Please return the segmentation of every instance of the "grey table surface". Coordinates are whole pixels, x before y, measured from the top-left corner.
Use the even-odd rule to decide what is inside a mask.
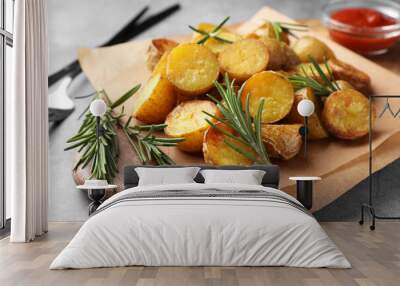
[[[66,1],[54,0],[48,0],[49,63],[49,73],[54,72],[77,57],[77,48],[82,47],[94,47],[105,41],[133,17],[144,5],[150,5],[149,14],[155,13],[178,1],[159,0],[155,1],[131,0],[70,0]],[[230,14],[232,23],[248,19],[261,7],[267,5],[293,18],[319,18],[322,6],[328,1],[310,0],[305,1],[285,0],[231,0],[219,1],[205,0],[199,1],[185,0],[180,2],[181,10],[160,24],[150,29],[135,39],[141,39],[187,33],[189,24],[195,24],[202,21],[217,22]],[[78,130],[80,124],[79,115],[89,102],[89,99],[75,100],[76,109],[68,118],[59,124],[50,126],[49,173],[49,220],[54,221],[82,221],[88,217],[87,211],[88,201],[86,193],[82,191],[76,190],[71,174],[71,168],[73,164],[73,151],[63,152],[66,140]],[[317,213],[317,217],[325,220],[334,219],[354,219],[358,216],[358,205],[366,199],[366,184],[364,182],[321,211]],[[385,214],[390,214],[400,210],[399,192],[394,192],[396,186],[400,186],[400,180],[391,174],[400,172],[400,164],[396,162],[380,173],[381,191],[377,196],[377,202]],[[84,95],[94,91],[84,75],[80,75],[72,84],[69,91],[71,97]]]

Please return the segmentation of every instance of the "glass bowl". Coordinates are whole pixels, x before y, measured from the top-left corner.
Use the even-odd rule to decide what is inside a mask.
[[[383,54],[400,39],[400,4],[396,2],[388,0],[358,0],[354,1],[338,0],[334,0],[324,6],[322,19],[329,32],[331,38],[340,44],[362,54],[372,55]],[[368,8],[376,10],[394,19],[397,23],[389,25],[376,27],[357,27],[337,21],[331,17],[335,12],[347,8]]]

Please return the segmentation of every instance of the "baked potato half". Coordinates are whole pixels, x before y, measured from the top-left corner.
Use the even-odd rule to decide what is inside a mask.
[[[285,160],[289,160],[297,155],[301,149],[302,143],[302,137],[299,132],[299,129],[303,126],[300,124],[287,124],[277,125],[267,124],[263,124],[261,128],[261,132],[263,141],[266,147],[268,153],[271,158],[276,158]]]
[[[160,60],[164,53],[169,51],[171,50],[179,44],[175,41],[168,39],[164,38],[160,38],[158,39],[153,39],[150,44],[146,53],[146,60],[147,66],[150,71],[153,71],[155,67]]]
[[[344,90],[336,91],[329,96],[325,102],[323,111],[322,112],[322,120],[329,133],[336,137],[341,139],[352,140],[362,137],[369,133],[369,101],[363,94],[353,89],[346,89]],[[374,122],[376,116],[374,108],[372,111],[372,121]]]
[[[235,144],[248,152],[253,153],[252,149],[248,147],[225,135],[220,131],[216,128],[222,129],[227,132],[234,135],[234,131],[226,125],[220,122],[215,124],[217,128],[210,127],[204,134],[203,148],[203,152],[204,158],[205,163],[215,165],[251,165],[253,161],[233,149],[225,143],[225,140],[231,143]]]
[[[140,93],[135,102],[133,114],[134,117],[144,123],[148,124],[152,124],[163,123],[166,117],[169,113],[174,107],[176,103],[176,96],[173,85],[166,79],[162,77],[159,73],[150,78]]]
[[[218,56],[218,61],[222,71],[228,73],[229,77],[241,82],[246,80],[255,74],[266,69],[269,59],[269,55],[267,47],[261,41],[253,39],[244,39],[231,44],[222,51]]]
[[[318,39],[314,37],[308,36],[304,36],[297,40],[293,45],[293,49],[294,51],[302,62],[309,62],[309,56],[313,57],[318,63],[321,63],[328,59],[335,58],[334,52],[324,43]]]
[[[182,44],[172,49],[168,56],[166,72],[168,80],[184,95],[193,96],[199,95],[204,93],[211,89],[214,81],[218,79],[219,73],[219,66],[217,58],[208,48],[201,45],[190,43]]]
[[[203,45],[210,49],[213,53],[218,54],[229,45],[230,45],[230,43],[222,42],[213,38],[209,38]],[[217,33],[217,37],[218,36],[223,39],[227,40],[233,43],[243,38],[239,35],[229,31],[225,28],[221,28]],[[197,27],[198,30],[206,32],[211,32],[214,28],[215,30],[216,26],[212,24],[208,23],[200,23]],[[192,41],[195,44],[205,36],[195,32],[194,31]]]
[[[294,90],[292,85],[283,75],[270,71],[264,71],[254,75],[246,81],[241,96],[241,103],[245,109],[247,96],[249,96],[249,110],[252,117],[255,117],[261,100],[264,99],[263,111],[261,119],[262,123],[271,123],[276,122],[284,118],[291,110],[294,100]]]
[[[311,88],[304,88],[295,92],[295,98],[294,103],[291,110],[287,116],[286,115],[285,121],[289,123],[293,123],[304,124],[304,118],[299,114],[297,110],[297,106],[301,100],[305,99],[309,99],[314,103],[315,109],[314,113],[308,118],[308,138],[312,140],[316,140],[325,138],[330,137],[328,133],[325,129],[320,118],[321,114],[321,103],[318,97],[316,96]]]
[[[167,136],[174,138],[184,138],[184,141],[177,144],[177,148],[183,151],[190,152],[201,152],[202,150],[203,139],[205,131],[209,128],[209,125],[204,118],[209,118],[203,111],[207,112],[214,115],[217,111],[217,107],[216,104],[208,100],[189,100],[181,103],[173,109],[164,122],[168,126],[163,130]]]

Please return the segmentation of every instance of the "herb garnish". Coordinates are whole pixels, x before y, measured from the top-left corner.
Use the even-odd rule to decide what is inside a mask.
[[[118,115],[114,109],[120,106],[134,94],[138,91],[141,85],[137,85],[114,102],[111,102],[107,94],[104,90],[97,92],[95,98],[101,98],[105,100],[108,105],[107,112],[100,118],[101,129],[101,133],[99,137],[96,136],[96,118],[86,108],[84,115],[85,117],[77,134],[68,139],[67,143],[72,144],[64,150],[78,149],[81,154],[80,158],[74,167],[75,172],[79,167],[84,168],[91,163],[91,174],[90,178],[105,179],[111,182],[118,171],[117,165],[120,153],[119,149],[117,133],[116,132],[117,128],[121,128],[126,136],[132,148],[138,156],[142,164],[147,164],[153,161],[160,165],[170,164],[174,164],[173,160],[158,147],[161,146],[174,146],[179,142],[183,140],[182,138],[160,138],[153,135],[153,132],[164,129],[164,124],[155,125],[131,126],[131,116],[125,124],[121,121],[125,116],[123,105]]]
[[[304,32],[308,30],[308,26],[307,25],[291,23],[275,22],[271,22],[271,24],[277,40],[282,41],[283,39],[283,33],[288,33],[293,36],[297,38],[297,36],[293,33],[290,31],[299,31]]]
[[[234,43],[231,41],[223,38],[218,35],[223,25],[231,18],[228,16],[218,25],[210,32],[203,31],[196,28],[190,25],[189,26],[190,29],[204,36],[204,37],[197,41],[197,44],[204,44],[208,39],[212,38],[221,42],[226,43]]]
[[[336,91],[341,89],[336,82],[332,70],[326,60],[324,65],[328,73],[328,75],[324,72],[320,66],[312,56],[309,56],[310,63],[313,65],[309,67],[312,77],[307,75],[307,71],[305,70],[304,66],[301,66],[301,70],[303,74],[292,75],[288,77],[289,81],[293,84],[296,90],[307,87],[312,88],[316,95],[323,96],[327,96]],[[319,77],[321,78],[321,82],[315,79]]]
[[[206,95],[217,104],[217,107],[223,116],[219,117],[204,111],[205,114],[219,122],[225,124],[236,132],[240,136],[236,136],[220,128],[210,120],[206,119],[207,123],[213,128],[217,129],[217,130],[238,143],[250,147],[254,152],[254,154],[245,150],[235,143],[225,140],[223,141],[231,148],[254,162],[262,164],[270,164],[269,157],[262,139],[261,130],[261,121],[264,103],[264,99],[261,100],[259,104],[256,116],[251,119],[249,108],[249,93],[246,98],[245,109],[243,109],[242,104],[240,100],[244,86],[243,84],[237,93],[234,87],[234,80],[230,81],[228,76],[226,73],[224,85],[216,81],[214,84],[218,91],[222,99],[218,100],[210,94]]]

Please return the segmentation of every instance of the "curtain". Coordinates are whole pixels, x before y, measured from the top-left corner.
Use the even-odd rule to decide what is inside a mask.
[[[46,0],[15,0],[14,44],[13,53],[14,65],[12,86],[13,91],[10,98],[6,98],[7,105],[6,118],[7,126],[6,133],[7,137],[6,144],[7,155],[6,156],[7,179],[6,187],[11,188],[11,231],[10,242],[29,242],[47,231],[47,212],[48,204],[47,200],[48,184],[48,137],[47,84],[48,68],[47,31],[47,17]]]

